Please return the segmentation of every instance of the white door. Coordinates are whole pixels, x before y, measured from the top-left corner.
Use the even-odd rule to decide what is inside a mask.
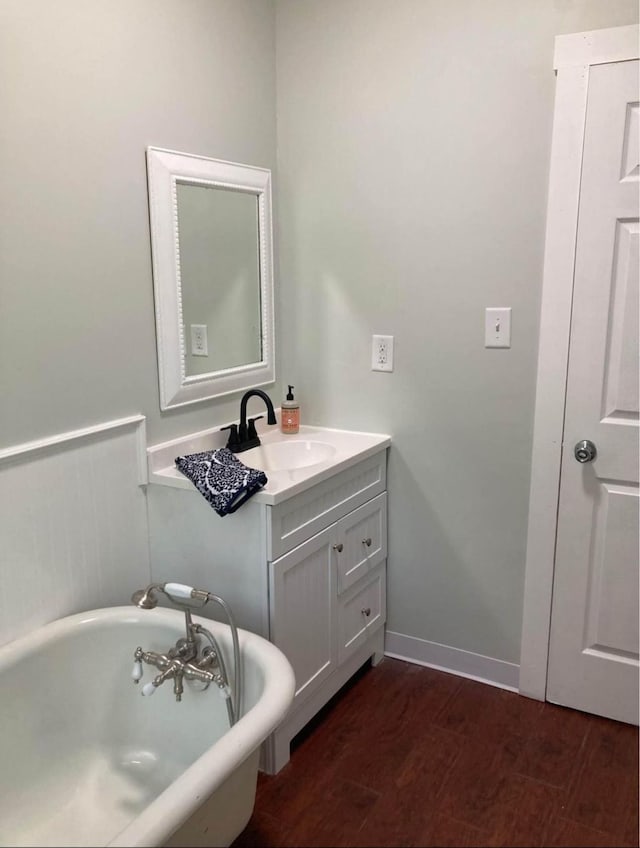
[[[639,121],[638,60],[596,65],[590,69],[575,264],[575,276],[572,315],[547,684],[547,700],[627,722],[638,723],[638,406],[638,259]],[[573,447],[583,439],[594,443],[597,453],[592,461],[578,462]]]

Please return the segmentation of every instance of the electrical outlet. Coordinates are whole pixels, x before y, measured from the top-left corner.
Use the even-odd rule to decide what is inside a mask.
[[[191,342],[191,354],[194,356],[208,356],[208,348],[207,325],[190,324]]]
[[[385,335],[372,335],[372,356],[371,369],[377,371],[383,371],[388,372],[393,371],[393,349],[394,337]]]

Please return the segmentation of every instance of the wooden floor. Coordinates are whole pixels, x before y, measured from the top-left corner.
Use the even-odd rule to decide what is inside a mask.
[[[234,848],[273,846],[534,846],[638,846],[638,728],[526,698],[483,684],[388,658],[376,668],[368,668],[340,693],[297,741],[290,763],[276,776],[259,775],[256,804],[251,822],[234,843]]]

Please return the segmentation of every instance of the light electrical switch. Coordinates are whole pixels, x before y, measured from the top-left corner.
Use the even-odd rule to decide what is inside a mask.
[[[511,308],[504,307],[502,308],[486,308],[485,315],[485,348],[511,348]]]
[[[191,324],[190,326],[191,340],[191,354],[194,356],[208,356],[207,325]]]

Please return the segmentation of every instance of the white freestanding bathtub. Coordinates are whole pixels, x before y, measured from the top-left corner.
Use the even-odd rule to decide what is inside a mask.
[[[205,690],[187,682],[181,703],[176,702],[170,680],[158,688],[153,698],[143,696],[131,677],[134,651],[139,644],[146,650],[167,651],[184,632],[184,615],[173,609],[138,610],[131,606],[102,609],[59,619],[0,649],[0,846],[92,846],[229,845],[245,826],[253,810],[260,744],[285,716],[294,695],[294,677],[288,661],[275,646],[255,634],[238,630],[244,665],[244,715],[230,730],[225,702],[214,685]],[[193,618],[211,631],[225,656],[228,670],[233,669],[230,629],[210,619]],[[145,680],[151,680],[158,670],[145,666]]]

